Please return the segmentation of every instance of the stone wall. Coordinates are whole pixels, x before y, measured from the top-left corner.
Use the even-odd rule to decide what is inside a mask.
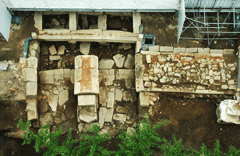
[[[136,54],[136,82],[136,88],[138,92],[141,91],[173,92],[196,93],[203,94],[233,94],[236,88],[237,66],[237,60],[234,55],[212,54],[193,54],[189,53],[167,54],[154,55],[150,52],[148,55],[147,53],[141,54]]]
[[[149,47],[149,51],[140,51],[143,53],[147,53],[152,52],[156,54],[160,54],[161,53],[157,53],[155,52],[168,53],[203,53],[220,54],[235,54],[234,49],[218,49],[202,48],[197,48],[199,47],[193,48],[178,47],[174,47],[162,46],[157,45],[155,46],[151,46]]]

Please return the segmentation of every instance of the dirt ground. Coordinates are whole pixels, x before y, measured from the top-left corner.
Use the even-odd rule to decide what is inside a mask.
[[[218,98],[203,98],[185,99],[181,97],[177,97],[176,95],[162,94],[160,96],[160,102],[154,107],[155,115],[150,118],[153,126],[154,125],[168,118],[168,121],[162,128],[157,131],[160,137],[164,137],[171,140],[172,134],[175,134],[177,138],[182,138],[184,146],[187,148],[191,146],[196,149],[199,150],[202,143],[206,144],[208,148],[213,148],[217,138],[220,142],[221,150],[227,151],[229,146],[232,145],[238,148],[240,146],[239,125],[222,125],[217,123],[216,112],[216,104],[219,104],[222,99]],[[177,39],[176,35],[177,33],[177,18],[174,18],[174,14],[170,13],[143,13],[142,17],[144,33],[156,34],[156,45],[188,47],[204,47],[207,43],[193,40],[182,40],[178,43],[176,43]],[[23,43],[25,39],[30,36],[30,32],[35,31],[33,17],[31,16],[25,18],[24,23],[18,31],[11,33],[9,43],[0,41],[0,60],[13,60],[18,61],[23,49]],[[44,150],[37,154],[35,152],[33,144],[22,146],[22,140],[7,138],[2,135],[7,131],[1,130],[0,141],[0,156],[6,156],[15,155],[19,156],[42,155]],[[16,107],[9,108],[1,104],[1,121],[6,121],[2,124],[7,124],[11,125],[16,123],[14,119],[9,118],[12,113],[16,113],[16,109],[20,113],[25,113],[25,117],[21,117],[26,120],[25,105],[20,105]],[[119,139],[114,138],[109,141],[103,142],[101,145],[108,148],[110,150],[120,150],[116,143],[120,143]],[[103,52],[109,52],[101,54],[95,50],[92,54],[96,54],[100,55],[100,58],[104,58],[110,53],[109,48],[103,48]],[[222,41],[225,43],[218,42],[214,45],[218,48],[225,48],[227,41]],[[162,153],[157,149],[155,149],[156,153],[153,155],[161,155]],[[111,47],[115,51],[111,56],[118,52],[116,47]],[[75,130],[73,137],[75,138],[78,136]],[[65,135],[60,138],[60,142],[64,140]],[[236,48],[236,43],[233,48]]]

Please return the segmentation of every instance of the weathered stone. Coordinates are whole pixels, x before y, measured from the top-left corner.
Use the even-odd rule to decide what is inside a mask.
[[[96,95],[78,95],[78,106],[96,106],[97,100],[97,99]]]
[[[144,93],[145,92],[140,92],[139,95],[139,102],[141,107],[148,107],[149,105],[149,96]]]
[[[209,75],[210,77],[213,76],[213,70],[209,70]]]
[[[38,87],[37,82],[27,82],[26,87],[26,96],[29,97],[36,97],[37,95],[37,89]]]
[[[186,49],[184,48],[174,48],[173,52],[176,53],[185,53],[186,51]]]
[[[99,124],[100,128],[102,128],[104,123],[107,112],[107,108],[103,107],[100,107],[99,112]]]
[[[113,119],[115,120],[122,121],[126,121],[126,119],[127,115],[125,114],[114,114]]]
[[[233,85],[234,84],[234,80],[229,80],[228,83],[229,85]]]
[[[122,90],[121,90],[117,88],[115,91],[115,100],[118,101],[122,101],[123,94]]]
[[[201,79],[204,80],[206,79],[206,75],[204,71],[201,75]]]
[[[133,136],[133,132],[132,131],[136,132],[134,131],[136,130],[132,127],[128,127],[127,129],[127,133],[131,135],[132,136]]]
[[[54,72],[54,79],[58,81],[59,80],[63,80],[64,76],[63,69],[55,69]]]
[[[57,111],[58,97],[59,99],[58,95],[50,94],[48,97],[48,101],[50,108],[51,106],[52,111]]]
[[[98,24],[91,24],[89,27],[89,29],[98,29]]]
[[[108,109],[105,117],[105,122],[112,122],[113,113],[114,109],[113,108],[109,108],[111,109]]]
[[[229,85],[229,89],[231,89],[235,90],[236,89],[236,85]]]
[[[146,59],[147,63],[151,63],[151,55],[146,55]]]
[[[223,54],[225,52],[221,49],[210,49],[210,53],[215,54]]]
[[[38,59],[35,57],[29,57],[28,59],[27,57],[27,62],[28,66],[26,67],[30,68],[37,69],[38,65]]]
[[[65,113],[66,113],[67,118],[71,119],[75,117],[75,114],[73,110],[71,109],[67,109]]]
[[[90,123],[97,120],[97,113],[96,108],[95,106],[91,106],[79,107],[78,105],[79,111],[79,119],[87,123]]]
[[[191,57],[183,57],[183,59],[187,62],[191,61],[193,58]]]
[[[196,48],[198,49],[198,53],[209,53],[210,52],[210,48]]]
[[[35,99],[29,99],[29,97],[26,101],[26,111],[37,111],[37,100]]]
[[[113,81],[115,80],[115,74],[114,69],[109,69],[111,70],[99,70],[100,84],[103,84],[107,86],[113,85]]]
[[[157,46],[151,46],[149,47],[149,51],[158,51],[156,52],[160,51],[160,49],[159,45],[155,45]]]
[[[53,56],[49,56],[49,60],[51,61],[60,60],[61,58],[61,56],[57,55]]]
[[[126,108],[121,106],[119,106],[116,108],[116,112],[126,114],[127,112]]]
[[[26,81],[37,82],[37,70],[32,68],[25,68],[22,70],[23,80]]]
[[[38,106],[40,114],[44,113],[48,111],[48,107],[49,107],[46,101],[45,100],[41,100],[38,102]]]
[[[114,60],[110,59],[101,59],[99,62],[99,69],[112,69],[112,68],[114,64]]]
[[[33,110],[29,110],[31,111],[27,111],[27,119],[29,120],[33,120],[38,119],[38,115],[37,111]]]
[[[107,30],[107,15],[102,14],[98,16],[98,29],[105,30]]]
[[[215,75],[214,80],[218,80],[219,81],[221,77],[220,76],[216,76]]]
[[[117,80],[121,79],[132,78],[132,80],[135,76],[135,70],[133,69],[117,69],[116,72],[116,78]]]
[[[186,48],[186,53],[197,53],[198,51],[198,49],[196,48]]]
[[[183,70],[187,70],[190,69],[190,66],[187,66],[183,67]]]
[[[129,90],[125,90],[123,93],[123,101],[129,101],[131,97],[131,91]]]
[[[55,27],[60,26],[60,22],[55,18],[53,18],[51,22],[51,25]]]
[[[83,132],[84,126],[86,124],[82,123],[79,123],[78,126],[78,130],[79,132]]]
[[[160,51],[163,52],[172,52],[173,51],[173,47],[164,46],[160,46]]]
[[[80,52],[84,55],[88,55],[90,51],[91,42],[81,42],[80,45]]]
[[[43,84],[54,84],[54,70],[49,70],[45,71],[41,71],[39,72],[40,78],[40,83]]]
[[[227,123],[240,124],[239,117],[239,115],[229,115],[230,114],[235,114],[237,109],[235,107],[234,109],[232,108],[235,104],[235,100],[231,100],[227,99],[229,100],[225,100],[221,102],[218,106],[216,110],[217,120],[218,123]],[[231,110],[235,110],[235,112],[230,112]],[[236,107],[239,108],[239,106]],[[226,113],[228,112],[229,114]],[[236,113],[238,114],[238,112]],[[232,103],[234,104],[231,104]]]
[[[221,89],[228,89],[228,86],[226,85],[221,85]]]
[[[45,125],[53,125],[53,118],[52,113],[48,112],[46,113],[40,114],[40,121],[39,119],[41,127]]]
[[[67,79],[71,78],[71,69],[63,69],[64,77],[65,78],[69,78]]]
[[[56,49],[54,45],[51,45],[49,48],[49,50],[51,54],[52,55],[58,54],[57,53]]]
[[[107,107],[110,108],[114,108],[114,92],[108,92],[108,96]]]
[[[69,97],[69,95],[68,90],[64,90],[60,92],[59,97],[59,105],[61,106],[67,102]]]
[[[234,54],[234,49],[224,49],[224,54]]]
[[[113,56],[113,58],[117,67],[120,68],[122,68],[125,60],[125,56],[121,54],[117,54]]]
[[[21,64],[25,66],[26,66],[27,60],[27,58],[20,57],[19,62]]]
[[[71,128],[72,129],[76,128],[76,124],[77,124],[75,119],[72,119],[64,123],[59,126],[60,127],[62,128],[62,134],[66,134],[69,130]]]
[[[53,114],[54,118],[54,122],[57,124],[60,124],[64,122],[64,119],[63,121],[62,117],[64,114],[60,112],[54,112]]]
[[[48,55],[49,52],[48,48],[44,43],[41,48],[41,55]]]
[[[58,55],[64,55],[65,49],[66,49],[65,46],[59,46],[58,51]]]
[[[129,89],[133,86],[134,80],[135,79],[131,79],[127,78],[123,80],[125,81],[125,86],[128,90]]]
[[[127,50],[132,48],[131,45],[132,44],[127,43],[123,43],[124,50]]]
[[[212,84],[214,83],[214,79],[209,79],[209,83]]]

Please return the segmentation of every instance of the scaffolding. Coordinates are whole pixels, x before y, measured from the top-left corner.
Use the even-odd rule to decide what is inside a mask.
[[[231,37],[232,35],[233,36],[240,33],[240,32],[238,32],[240,29],[240,16],[239,9],[234,9],[239,6],[240,2],[240,0],[235,0],[231,1],[231,5],[228,1],[228,6],[230,6],[230,8],[215,8],[217,0],[209,1],[212,2],[214,1],[216,3],[205,3],[208,1],[204,0],[187,0],[186,3],[185,7],[189,7],[192,6],[191,10],[190,8],[189,8],[184,11],[188,12],[188,15],[192,14],[192,16],[190,17],[185,16],[185,20],[189,21],[191,23],[186,26],[184,26],[181,32],[181,34],[187,30],[188,29],[196,29],[197,31],[196,37],[180,37],[180,39],[186,39],[203,40],[207,40],[208,42],[208,47],[209,47],[213,40],[231,40],[240,39],[238,38]],[[220,34],[230,34],[230,37],[225,38],[218,38],[222,35]],[[226,12],[227,10],[228,9],[227,15],[224,19],[220,14],[222,12]],[[200,38],[201,34],[205,34],[206,38]],[[216,15],[214,16],[208,16],[209,12]],[[210,19],[218,20],[215,22],[210,22]],[[229,26],[231,26],[232,31],[228,31]],[[232,21],[228,22],[227,21],[232,18]],[[220,4],[217,5],[221,6]],[[221,10],[224,9],[224,11]],[[211,35],[212,37],[209,36]]]

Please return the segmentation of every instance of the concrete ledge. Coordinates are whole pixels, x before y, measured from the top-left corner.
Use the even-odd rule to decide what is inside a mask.
[[[141,51],[141,54],[146,55],[160,55],[160,52],[150,51]]]
[[[186,53],[197,53],[198,51],[198,49],[196,48],[186,48]]]
[[[198,48],[198,53],[209,53],[210,52],[210,48]]]
[[[234,49],[224,49],[224,54],[235,54],[234,51]]]
[[[160,52],[172,52],[174,50],[173,47],[164,46],[160,46]]]
[[[210,49],[210,53],[213,54],[223,54],[224,52],[224,50],[220,49]]]
[[[184,48],[174,48],[173,52],[176,53],[185,53],[186,51],[186,49]]]

